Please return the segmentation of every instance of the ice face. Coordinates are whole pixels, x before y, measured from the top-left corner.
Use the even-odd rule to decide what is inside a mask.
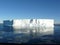
[[[47,20],[43,19],[45,20],[40,19],[39,22],[40,20],[40,24],[41,26],[50,27],[54,27],[54,20]]]
[[[54,20],[48,19],[38,19],[38,23],[40,27],[38,28],[41,28],[37,31],[41,33],[38,33],[41,35],[39,36],[46,35],[53,35],[54,33]]]
[[[25,20],[21,19],[23,20],[14,20],[13,23],[14,28],[16,26],[17,28],[21,27],[20,28],[27,26],[26,24],[30,23],[29,22],[29,20]]]
[[[25,32],[24,31],[27,33],[27,32],[32,33],[29,31],[32,31],[34,33],[41,34],[38,36],[43,35],[47,35],[55,33],[54,32],[54,20],[50,19],[22,19],[18,20],[13,20],[13,27],[18,34],[18,30],[21,32]],[[22,31],[22,30],[23,30],[23,31]]]

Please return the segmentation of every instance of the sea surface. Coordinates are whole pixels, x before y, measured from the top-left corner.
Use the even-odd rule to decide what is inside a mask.
[[[35,36],[32,32],[30,33],[16,33],[15,30],[17,30],[12,28],[14,27],[10,26],[4,26],[0,25],[0,43],[17,43],[22,44],[22,43],[35,44],[39,44],[43,43],[48,44],[52,44],[50,43],[56,44],[60,43],[60,26],[56,25],[54,27],[54,31],[53,35],[49,35],[39,36],[41,37],[37,36],[36,37],[36,33]],[[21,30],[23,32],[26,30]],[[40,35],[40,34],[39,33],[39,35]]]

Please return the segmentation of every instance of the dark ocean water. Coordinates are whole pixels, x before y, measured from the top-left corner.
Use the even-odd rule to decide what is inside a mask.
[[[28,43],[28,44],[32,44],[33,43],[35,44],[36,43],[40,44],[40,43],[51,44],[52,43],[54,44],[56,43],[57,44],[57,43],[60,43],[60,26],[57,25],[57,26],[54,26],[54,34],[53,35],[45,35],[41,37],[37,37],[37,36],[33,37],[32,32],[30,34],[29,33],[27,34],[27,33],[20,33],[19,35],[18,33],[14,33],[14,30],[13,27],[9,26],[0,27],[0,43]],[[36,37],[36,38],[35,38]]]

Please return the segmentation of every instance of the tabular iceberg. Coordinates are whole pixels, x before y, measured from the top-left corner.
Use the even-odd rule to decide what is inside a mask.
[[[53,35],[54,33],[54,20],[52,19],[18,19],[20,20],[17,19],[15,20],[13,20],[13,27],[15,30],[15,32],[20,33],[18,32],[23,33],[29,33],[33,32],[34,36],[36,32],[37,36],[48,35]]]

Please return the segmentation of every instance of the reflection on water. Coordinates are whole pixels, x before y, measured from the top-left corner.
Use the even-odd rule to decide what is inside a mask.
[[[0,42],[3,43],[60,43],[60,27],[59,29],[60,26],[53,26],[56,28],[47,28],[45,29],[46,28],[42,29],[44,28],[39,28],[39,26],[36,30],[36,28],[30,28],[32,29],[27,28],[21,29],[16,29],[11,26],[1,26],[0,29]]]

